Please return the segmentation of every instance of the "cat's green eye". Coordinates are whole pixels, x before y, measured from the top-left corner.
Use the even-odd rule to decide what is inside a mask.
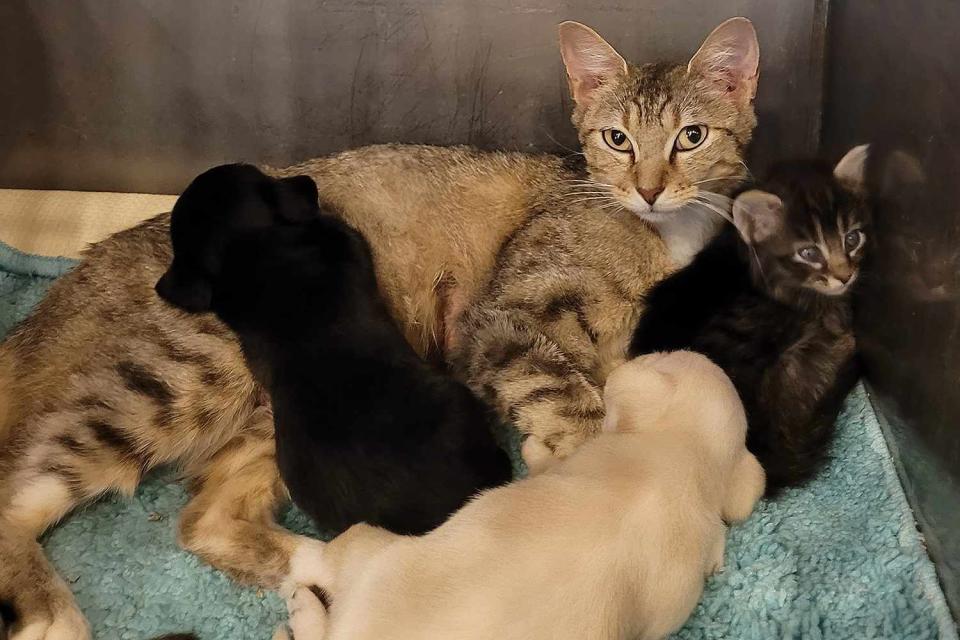
[[[689,151],[699,146],[707,139],[708,129],[705,125],[691,125],[683,128],[677,136],[674,146],[676,151]]]
[[[844,237],[845,250],[850,254],[862,245],[864,237],[863,231],[856,229],[846,233]]]
[[[629,139],[625,133],[616,129],[605,129],[602,133],[604,140],[608,146],[615,150],[623,152],[631,151],[632,147]]]
[[[811,245],[800,248],[797,252],[798,257],[805,261],[813,263],[814,262],[819,262],[823,259],[823,255],[820,249],[816,246]]]

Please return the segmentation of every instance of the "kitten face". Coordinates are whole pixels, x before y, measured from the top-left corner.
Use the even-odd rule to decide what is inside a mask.
[[[652,222],[664,222],[685,206],[716,207],[747,176],[743,156],[756,122],[752,102],[756,87],[759,51],[753,27],[744,19],[733,19],[716,28],[687,66],[656,64],[630,66],[595,32],[574,22],[561,24],[561,47],[576,105],[573,115],[592,181],[622,207]]]
[[[792,251],[789,255],[790,264],[784,266],[801,285],[822,294],[834,296],[846,293],[858,277],[867,237],[861,210],[855,200],[837,203],[824,209],[808,207],[798,203],[793,205],[794,209],[788,216],[789,223],[785,235],[784,242]]]
[[[752,248],[763,285],[779,296],[791,290],[803,289],[827,296],[845,295],[857,280],[869,240],[867,205],[855,186],[827,166],[819,163],[799,162],[777,166],[763,185],[763,190],[748,191],[737,198],[734,204],[734,220],[742,237]],[[862,158],[857,170],[862,176]]]

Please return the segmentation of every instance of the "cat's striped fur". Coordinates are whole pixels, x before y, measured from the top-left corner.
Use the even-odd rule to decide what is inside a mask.
[[[597,431],[603,419],[602,387],[608,373],[624,361],[626,347],[637,318],[644,293],[674,268],[659,237],[645,222],[626,212],[611,214],[595,208],[566,205],[559,200],[533,218],[508,241],[500,253],[494,279],[485,294],[466,312],[458,328],[459,341],[453,356],[455,366],[477,391],[486,397],[523,432],[534,435],[561,457],[571,453],[587,436]]]

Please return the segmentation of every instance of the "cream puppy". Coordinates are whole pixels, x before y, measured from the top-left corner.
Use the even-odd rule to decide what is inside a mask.
[[[360,523],[317,551],[313,571],[332,604],[327,612],[312,591],[300,589],[290,598],[291,626],[296,640],[590,640],[663,638],[683,624],[700,598],[706,577],[722,567],[727,523],[746,519],[764,490],[764,474],[756,458],[745,449],[746,419],[736,391],[723,371],[704,357],[687,351],[646,355],[622,365],[610,375],[605,389],[606,419],[604,432],[564,460],[558,460],[547,452],[525,451],[535,461],[530,477],[479,495],[439,528],[422,537],[403,537]]]

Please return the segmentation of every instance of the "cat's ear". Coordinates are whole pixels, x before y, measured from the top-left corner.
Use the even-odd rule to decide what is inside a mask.
[[[864,144],[855,147],[848,151],[835,167],[833,173],[838,182],[847,188],[857,193],[864,192],[866,163],[869,155],[869,144]]]
[[[627,65],[624,59],[601,37],[592,29],[578,22],[569,21],[559,24],[559,37],[561,54],[566,70],[572,95],[576,103],[582,107],[590,103],[597,88],[625,77],[627,72]]]
[[[742,17],[729,19],[717,27],[706,39],[688,64],[688,73],[696,73],[708,79],[722,91],[741,104],[748,104],[755,96],[759,74],[759,47],[756,32],[750,20]]]
[[[783,224],[785,208],[782,200],[773,194],[757,190],[750,190],[737,197],[733,204],[733,215],[734,223],[744,241],[752,245],[762,242],[779,232]]]

